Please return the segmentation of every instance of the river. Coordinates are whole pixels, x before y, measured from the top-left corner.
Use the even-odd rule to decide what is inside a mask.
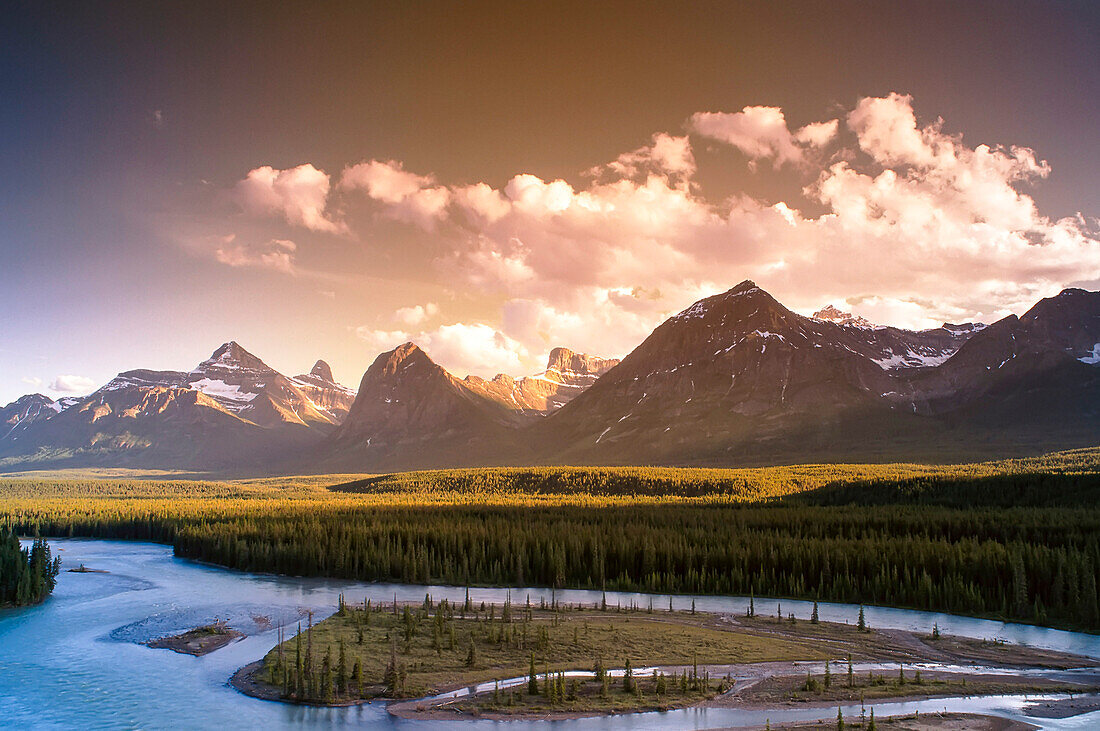
[[[284,728],[339,725],[381,729],[482,729],[582,731],[633,729],[700,729],[779,721],[835,719],[836,709],[797,708],[764,712],[709,708],[552,722],[512,721],[423,722],[390,717],[383,702],[338,709],[303,707],[248,698],[229,687],[226,681],[236,669],[263,656],[276,642],[275,624],[295,621],[307,609],[320,618],[332,612],[341,593],[350,601],[420,601],[427,592],[435,599],[463,600],[464,588],[354,582],[241,573],[173,557],[171,547],[145,543],[55,538],[50,544],[64,561],[55,594],[40,606],[0,611],[0,726],[7,728],[107,729]],[[1100,658],[1100,636],[911,610],[866,607],[866,618],[872,627],[929,631],[936,622],[944,634],[990,638]],[[1100,711],[1064,720],[1031,719],[1020,715],[1026,699],[1014,696],[986,699],[941,699],[899,704],[875,704],[876,716],[944,710],[989,713],[1027,720],[1047,728],[1099,728]],[[205,657],[194,657],[145,647],[141,641],[176,633],[222,618],[249,636]],[[676,609],[689,609],[694,598],[698,611],[745,612],[748,600],[740,597],[675,596]],[[471,600],[502,603],[510,591],[514,601],[550,599],[549,589],[472,588]],[[607,593],[608,603],[668,608],[669,596]],[[821,620],[856,622],[858,606],[821,603]],[[599,602],[599,591],[557,591],[559,602]],[[783,600],[783,613],[809,616],[810,603]],[[774,612],[776,600],[756,599],[758,613]],[[80,564],[110,573],[68,573]],[[858,716],[859,706],[845,708],[845,717]]]

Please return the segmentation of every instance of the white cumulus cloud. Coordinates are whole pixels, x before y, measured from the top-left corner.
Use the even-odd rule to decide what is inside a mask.
[[[400,308],[395,312],[395,320],[409,327],[416,326],[422,323],[426,320],[436,315],[439,311],[438,305],[430,302],[424,305],[417,305]]]
[[[269,166],[263,166],[253,169],[235,187],[236,198],[245,210],[254,214],[282,216],[288,223],[316,231],[339,233],[345,226],[326,215],[330,184],[329,175],[308,163],[292,168],[279,170]]]
[[[49,386],[52,391],[64,393],[74,393],[83,394],[91,392],[95,387],[95,381],[88,377],[76,375],[58,375]]]

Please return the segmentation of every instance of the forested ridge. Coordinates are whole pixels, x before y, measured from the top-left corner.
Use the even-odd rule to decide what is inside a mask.
[[[222,483],[115,482],[86,492],[73,484],[0,484],[0,523],[22,532],[151,540],[173,544],[178,555],[247,570],[416,583],[527,585],[681,593],[748,594],[901,606],[1007,618],[1100,631],[1097,585],[1100,557],[1100,485],[1091,451],[1083,457],[1062,455],[1038,460],[932,469],[918,466],[853,467],[815,466],[754,471],[613,469],[482,470],[391,475],[339,483],[334,490],[323,489],[323,480]]]

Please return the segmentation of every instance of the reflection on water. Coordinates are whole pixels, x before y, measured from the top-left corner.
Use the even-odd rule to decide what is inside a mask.
[[[54,596],[40,607],[0,611],[0,724],[7,728],[291,728],[318,725],[345,725],[392,729],[454,728],[475,731],[488,727],[524,731],[530,728],[585,731],[609,729],[699,729],[783,721],[835,720],[836,708],[800,708],[761,712],[732,709],[699,709],[553,722],[424,722],[393,719],[381,702],[340,709],[301,707],[247,698],[225,684],[234,670],[263,656],[275,644],[275,625],[296,623],[310,609],[318,619],[331,613],[341,592],[351,601],[420,601],[427,592],[437,599],[463,600],[464,588],[362,583],[243,574],[174,558],[169,547],[151,544],[72,539],[51,541],[68,569],[82,563],[111,573],[62,573]],[[867,618],[871,626],[926,631],[936,622],[944,633],[981,638],[995,638],[1100,658],[1100,637],[940,614],[867,607]],[[147,648],[139,642],[173,633],[222,618],[249,636],[202,658]],[[982,699],[936,699],[911,703],[875,705],[876,716],[948,709],[1020,717],[1020,708],[1036,699],[1014,696]],[[699,610],[744,613],[748,602],[742,597],[673,597],[674,607],[687,610],[694,599]],[[1100,728],[1100,712],[1067,720],[1028,720],[1050,728]],[[859,607],[821,603],[822,620],[855,622]],[[508,594],[505,589],[470,589],[471,600],[502,603]],[[600,592],[558,591],[558,601],[596,603]],[[510,589],[515,601],[552,599],[549,589]],[[650,595],[608,593],[609,603],[649,605]],[[783,611],[809,616],[810,603],[783,600]],[[859,704],[845,708],[845,717],[858,716]],[[668,596],[653,599],[654,606],[668,607]],[[758,611],[768,611],[768,600],[756,598]]]

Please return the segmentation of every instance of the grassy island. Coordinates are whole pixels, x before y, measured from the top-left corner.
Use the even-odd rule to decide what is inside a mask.
[[[442,714],[498,716],[594,714],[666,709],[736,698],[738,703],[759,704],[877,700],[884,698],[1029,692],[1083,691],[1081,686],[1061,686],[1005,676],[980,677],[906,670],[906,664],[919,662],[974,663],[1060,668],[1089,664],[1085,659],[1050,652],[975,640],[915,634],[781,616],[734,616],[654,607],[509,603],[503,605],[437,602],[426,596],[422,605],[342,603],[334,615],[317,624],[307,622],[296,635],[281,642],[233,684],[247,693],[299,703],[348,704],[379,698],[415,698],[484,684],[479,694],[395,704],[391,711],[411,717],[438,717]],[[848,673],[846,669],[861,662],[896,663],[897,670]],[[505,687],[500,681],[518,678],[523,682]],[[831,670],[822,675],[827,659]]]
[[[564,670],[635,667],[652,664],[695,666],[707,663],[810,659],[825,659],[825,653],[795,640],[727,631],[714,615],[614,607],[604,609],[542,604],[452,604],[428,599],[420,606],[343,605],[335,615],[316,625],[303,627],[299,634],[275,647],[265,658],[259,677],[293,701],[326,702],[382,697],[395,698],[414,697],[455,687],[531,674],[532,669],[539,680]],[[699,675],[693,693],[702,692],[703,676]]]

